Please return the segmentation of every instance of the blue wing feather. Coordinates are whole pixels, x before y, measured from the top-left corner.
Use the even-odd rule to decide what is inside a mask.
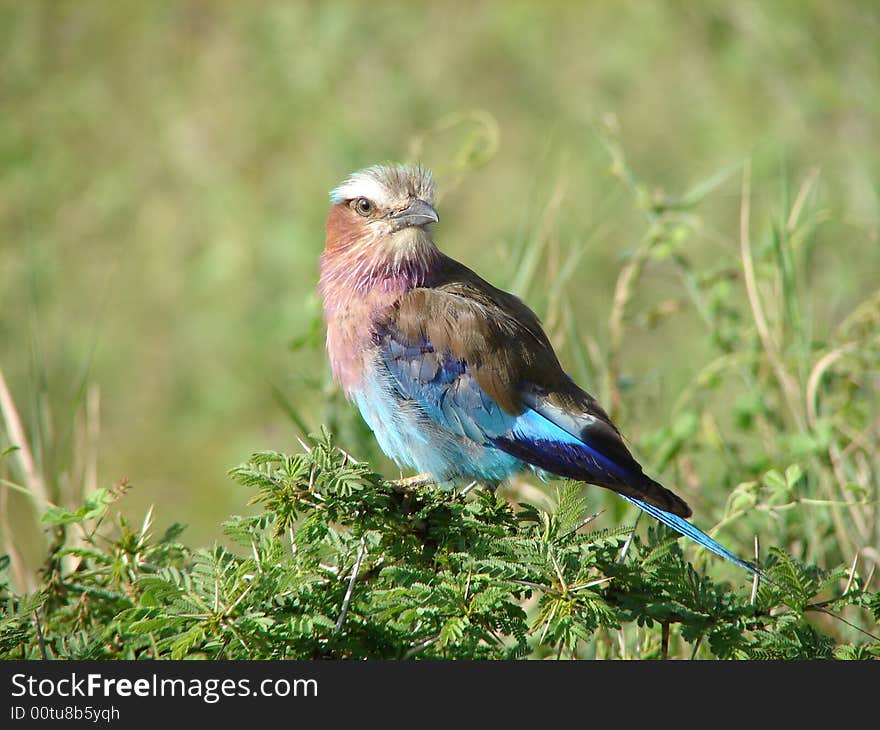
[[[584,480],[619,481],[630,476],[627,469],[588,444],[580,437],[573,435],[537,411],[527,407],[518,416],[505,413],[479,385],[465,362],[447,353],[437,353],[428,341],[405,345],[386,335],[380,348],[381,357],[401,395],[417,402],[434,421],[456,434],[485,445],[501,449],[535,466],[561,475]]]

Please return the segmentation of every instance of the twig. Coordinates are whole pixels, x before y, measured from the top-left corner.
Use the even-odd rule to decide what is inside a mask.
[[[536,582],[520,579],[511,579],[511,582],[520,585],[538,590],[545,592],[553,592],[553,588],[549,585],[537,583]]]
[[[43,660],[48,660],[45,642],[37,610],[33,610],[33,614],[38,644],[41,656]]]
[[[880,636],[858,626],[839,615],[834,613],[828,609],[823,607],[806,606],[803,611],[813,611],[823,613],[844,623],[854,629],[880,643]]]
[[[580,522],[572,529],[563,535],[563,538],[569,536],[578,532],[582,528],[588,524],[593,521],[603,513],[604,513],[605,509],[603,508],[597,512],[585,518]]]
[[[434,643],[439,639],[440,635],[438,634],[415,645],[406,652],[403,658],[405,660],[411,658],[425,649]]]
[[[701,644],[703,637],[702,632],[698,637],[694,645],[693,651],[692,651],[690,659],[694,660]]]
[[[362,536],[355,564],[353,568],[352,573],[344,598],[340,614],[334,630],[334,635],[338,635],[341,630],[348,611],[358,573],[366,550],[366,537]]]

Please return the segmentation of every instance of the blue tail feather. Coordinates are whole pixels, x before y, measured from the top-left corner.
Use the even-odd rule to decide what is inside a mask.
[[[634,498],[621,494],[622,497],[667,526],[684,536],[690,539],[719,556],[744,569],[763,578],[766,577],[754,564],[739,557],[713,539],[708,535],[686,520],[680,517]]]

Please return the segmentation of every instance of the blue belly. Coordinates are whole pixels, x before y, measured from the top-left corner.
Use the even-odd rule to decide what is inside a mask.
[[[433,421],[415,401],[403,398],[391,384],[390,376],[379,369],[369,369],[362,388],[354,391],[353,398],[366,422],[373,432],[382,450],[401,467],[411,467],[421,473],[429,473],[438,483],[476,480],[491,483],[501,481],[528,467],[524,462],[486,443],[481,443],[466,437],[451,433]]]

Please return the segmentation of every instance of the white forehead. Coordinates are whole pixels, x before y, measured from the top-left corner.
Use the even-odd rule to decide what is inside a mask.
[[[364,197],[379,204],[386,203],[390,197],[389,192],[378,180],[361,172],[354,174],[331,192],[331,199],[334,203]]]
[[[354,173],[330,193],[331,200],[334,204],[361,197],[365,197],[379,205],[389,204],[412,196],[433,204],[434,183],[430,171],[420,167],[381,165],[377,165]]]

